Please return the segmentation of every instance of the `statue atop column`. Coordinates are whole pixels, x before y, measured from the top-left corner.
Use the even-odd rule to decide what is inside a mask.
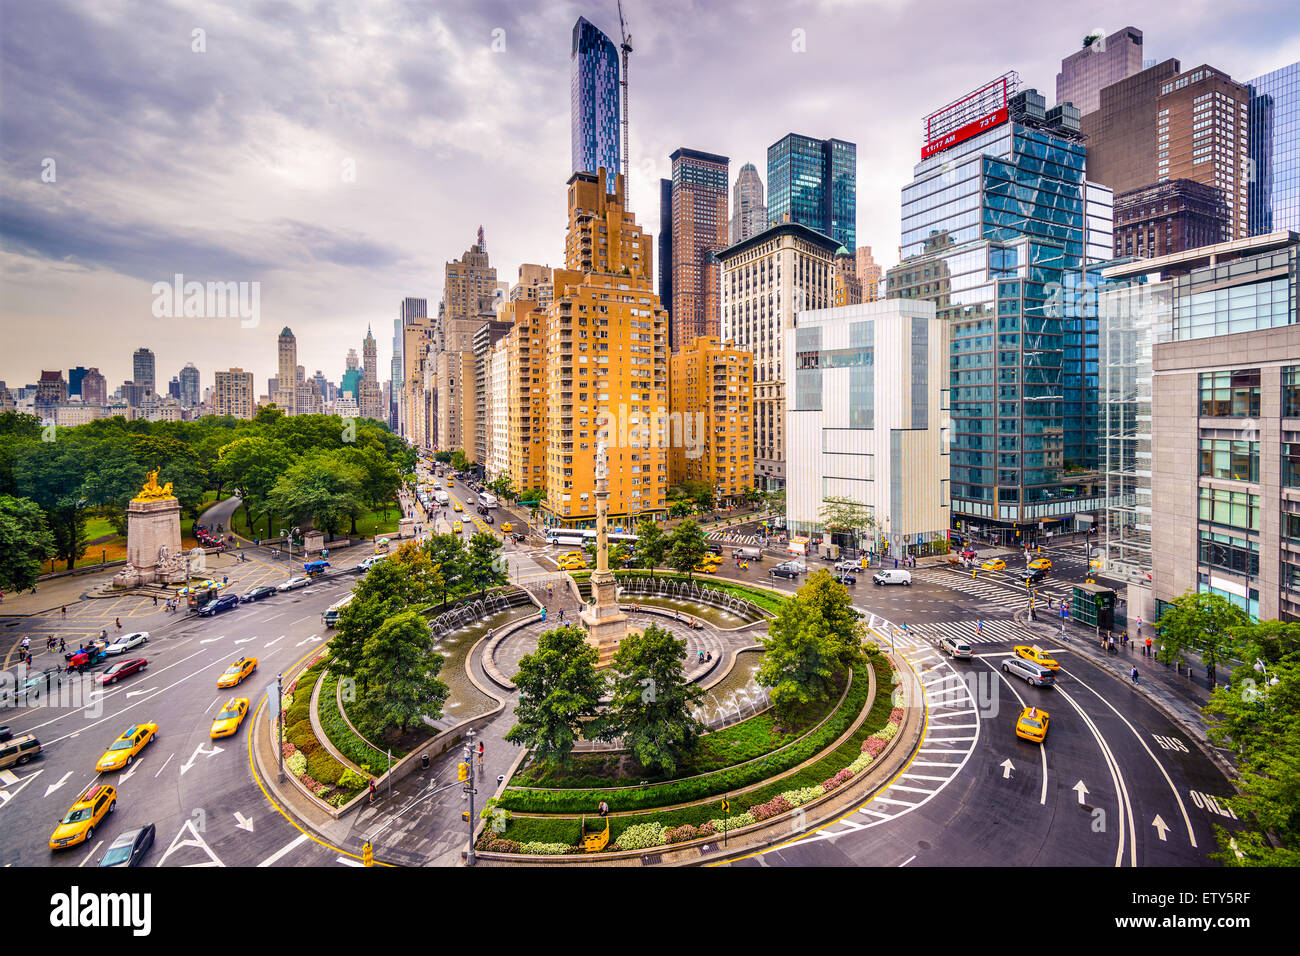
[[[596,451],[595,462],[595,478],[597,481],[606,480],[608,476],[608,461],[607,444],[605,440],[601,439],[598,443]]]

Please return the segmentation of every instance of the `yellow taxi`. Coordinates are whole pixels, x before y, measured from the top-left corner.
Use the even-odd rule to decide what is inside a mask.
[[[453,523],[453,533],[457,534],[461,534],[463,531],[463,526],[462,522],[458,520]]]
[[[448,476],[445,480],[446,480],[446,484],[448,488],[454,487],[454,481],[452,477]]]
[[[705,561],[693,567],[696,573],[702,573],[713,574],[717,572],[718,568],[717,564]]]
[[[1004,560],[995,558],[984,561],[981,566],[981,570],[992,571],[1002,571],[1006,569],[1006,564]]]
[[[249,709],[249,698],[232,698],[224,706],[213,723],[210,732],[211,739],[230,736],[237,732]]]
[[[583,558],[569,557],[567,558],[562,558],[558,566],[560,570],[565,571],[584,570],[588,567],[586,562]]]
[[[105,817],[115,809],[116,790],[113,786],[105,784],[93,784],[76,799],[66,815],[53,832],[49,840],[50,850],[63,849],[89,840],[93,837],[95,829]]]
[[[722,556],[712,551],[707,551],[701,560],[701,563],[710,564],[720,564],[723,560]]]
[[[513,532],[513,526],[511,522],[506,522],[502,524],[501,529],[502,533],[508,534]]]
[[[1027,567],[1031,570],[1050,570],[1052,567],[1051,559],[1039,557],[1029,561]]]
[[[237,660],[231,664],[218,680],[217,685],[219,689],[227,688],[236,686],[257,669],[258,658],[253,657],[245,657]]]
[[[1049,713],[1039,708],[1027,707],[1022,709],[1016,724],[1016,735],[1029,741],[1042,743],[1047,735],[1049,724]]]
[[[1021,645],[1013,647],[1013,652],[1020,657],[1038,664],[1055,672],[1061,670],[1058,662],[1036,646],[1029,646]]]
[[[463,512],[463,506],[459,501],[455,501],[452,509],[456,512]]]
[[[571,559],[576,559],[581,561],[585,561],[587,555],[582,551],[571,551],[560,555],[558,560],[562,562]]]
[[[113,743],[96,764],[96,771],[101,773],[120,770],[131,765],[136,757],[154,738],[158,730],[157,723],[142,723],[129,728]]]

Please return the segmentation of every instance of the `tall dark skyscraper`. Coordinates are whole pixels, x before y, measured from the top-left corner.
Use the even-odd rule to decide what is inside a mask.
[[[147,387],[151,391],[155,391],[155,357],[153,351],[143,346],[133,354],[133,381],[138,385]]]
[[[69,370],[68,375],[68,392],[69,396],[81,396],[81,384],[83,379],[89,370],[80,366]]]
[[[660,179],[660,218],[658,244],[658,260],[659,266],[658,289],[661,305],[670,311],[669,336],[669,344],[672,348],[672,329],[671,314],[673,289],[672,274],[672,179]]]
[[[1100,89],[1140,72],[1143,67],[1143,32],[1135,27],[1128,26],[1110,35],[1090,34],[1085,40],[1082,49],[1063,59],[1056,80],[1056,103],[1070,102],[1084,116],[1100,108]]]
[[[199,405],[201,397],[200,382],[200,373],[194,364],[190,362],[180,370],[178,377],[180,388],[180,396],[181,404],[186,407],[195,407]]]
[[[608,190],[613,192],[616,175],[621,172],[620,123],[619,54],[617,46],[601,31],[584,18],[579,17],[573,29],[571,52],[571,151],[573,172],[595,173],[601,166],[608,171]]]
[[[712,254],[727,247],[729,168],[729,157],[680,147],[671,154],[672,169],[671,218],[672,294],[670,344],[674,353],[688,347],[697,337],[719,335],[720,303],[717,284],[719,272]]]
[[[820,140],[792,133],[768,147],[768,197],[767,216],[770,224],[780,224],[788,215],[790,221],[802,224],[832,238],[840,245],[851,250],[856,248],[856,145],[839,139]]]

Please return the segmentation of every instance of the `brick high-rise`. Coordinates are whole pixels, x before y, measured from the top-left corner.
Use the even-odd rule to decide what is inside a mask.
[[[678,352],[700,336],[717,336],[719,319],[716,261],[711,254],[727,247],[729,162],[728,157],[680,147],[671,154],[672,168],[671,210],[672,214],[672,296],[669,340],[672,351]]]
[[[1061,69],[1056,78],[1056,103],[1071,102],[1084,116],[1100,107],[1100,91],[1105,87],[1140,72],[1143,67],[1143,32],[1135,27],[1128,26],[1108,36],[1092,34],[1085,38],[1083,48],[1062,60]]]

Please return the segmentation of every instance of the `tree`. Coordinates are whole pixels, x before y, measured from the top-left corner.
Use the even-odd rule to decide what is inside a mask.
[[[793,717],[814,702],[827,699],[835,693],[846,669],[861,659],[865,628],[852,608],[847,591],[824,569],[814,573],[792,598],[786,600],[762,642],[766,650],[757,677],[759,683],[771,689],[771,700],[778,715],[785,719]]]
[[[502,474],[489,484],[488,487],[492,492],[500,498],[508,500],[516,500],[518,491],[514,488],[512,478],[508,475]]]
[[[1228,805],[1248,829],[1231,832],[1215,827],[1221,852],[1215,855],[1227,865],[1254,866],[1300,866],[1300,624],[1264,620],[1238,633],[1240,654],[1247,663],[1234,671],[1229,689],[1216,687],[1204,712],[1210,720],[1207,734],[1217,744],[1234,750],[1239,774],[1236,794],[1227,798]]]
[[[456,450],[451,453],[450,462],[452,468],[456,473],[464,472],[469,466],[470,462],[461,450]]]
[[[464,571],[464,579],[469,589],[480,593],[489,588],[506,584],[508,580],[506,575],[500,566],[499,559],[502,543],[492,535],[479,532],[473,535],[465,552]]]
[[[298,462],[277,480],[268,497],[268,505],[278,515],[295,523],[310,521],[316,529],[333,535],[342,532],[345,522],[351,519],[355,528],[355,516],[362,511],[360,495],[364,477],[360,469],[330,456],[319,455]]]
[[[67,570],[73,570],[77,559],[84,555],[86,548],[85,518],[88,501],[83,492],[83,484],[91,469],[93,443],[62,435],[54,442],[37,441],[22,450],[14,461],[14,477],[19,495],[35,502],[42,508],[54,537],[56,558],[67,561]]]
[[[622,739],[622,743],[644,767],[671,776],[682,761],[697,750],[702,727],[692,714],[692,709],[704,695],[703,689],[686,681],[683,665],[686,655],[686,641],[675,639],[670,632],[652,624],[639,634],[631,634],[623,639],[612,662],[614,674],[611,704],[600,722],[600,737],[605,740]]]
[[[683,487],[686,494],[702,511],[713,507],[715,502],[714,489],[710,482],[699,480],[686,480]]]
[[[652,569],[663,563],[668,549],[668,541],[658,523],[648,519],[642,519],[637,526],[636,532],[637,536],[636,555],[638,565],[643,568]]]
[[[55,543],[40,507],[29,499],[0,495],[0,591],[21,591],[34,585],[41,571],[43,562],[55,554]]]
[[[537,650],[521,659],[513,681],[519,691],[519,702],[514,711],[518,722],[505,736],[506,741],[531,748],[536,759],[544,763],[569,766],[572,751],[585,722],[597,715],[604,684],[595,667],[598,657],[596,649],[585,642],[583,630],[572,626],[565,626],[543,633],[539,638]]]
[[[434,602],[444,587],[443,577],[430,560],[428,553],[413,542],[406,542],[385,560],[375,563],[353,589],[354,599],[340,612],[331,646],[335,663],[341,673],[357,677],[364,672],[364,643],[386,619],[404,610],[422,611]]]
[[[756,504],[763,500],[763,493],[751,486],[746,486],[741,493],[744,501],[749,504]]]
[[[463,540],[459,534],[433,534],[423,543],[422,547],[434,568],[438,570],[443,581],[442,592],[442,603],[446,605],[449,595],[453,598],[461,596],[467,589],[466,581],[468,568]]]
[[[1252,625],[1246,612],[1219,595],[1189,591],[1168,604],[1155,626],[1160,638],[1159,661],[1168,664],[1187,650],[1195,651],[1207,666],[1213,668],[1233,655],[1240,638]]]
[[[452,453],[448,451],[437,451],[433,453],[434,461],[445,464],[451,462],[452,458]]]
[[[708,550],[706,537],[695,521],[688,519],[676,527],[669,536],[668,543],[669,548],[668,563],[676,571],[690,575]]]
[[[360,490],[361,494],[373,510],[383,509],[385,516],[389,507],[394,501],[401,484],[401,475],[397,467],[388,458],[384,450],[378,445],[372,444],[362,447],[346,447],[338,452],[338,458],[357,467],[363,476]]]
[[[441,716],[443,704],[449,695],[449,687],[437,678],[444,663],[444,657],[432,649],[427,621],[415,610],[406,610],[389,617],[364,642],[360,675],[368,691],[362,699],[366,724],[382,730],[397,725],[404,734],[409,726],[423,716],[435,719]]]
[[[876,525],[872,509],[866,505],[848,498],[838,497],[825,497],[819,513],[819,517],[825,530],[829,532],[846,533],[853,536],[855,550],[859,550],[858,540],[861,534],[870,532]]]
[[[271,515],[266,511],[271,493],[280,477],[290,467],[290,460],[282,444],[264,436],[250,435],[230,442],[220,448],[213,469],[224,484],[239,491],[244,509],[245,520],[252,535],[254,528],[254,514],[267,514],[267,537],[272,537]]]

